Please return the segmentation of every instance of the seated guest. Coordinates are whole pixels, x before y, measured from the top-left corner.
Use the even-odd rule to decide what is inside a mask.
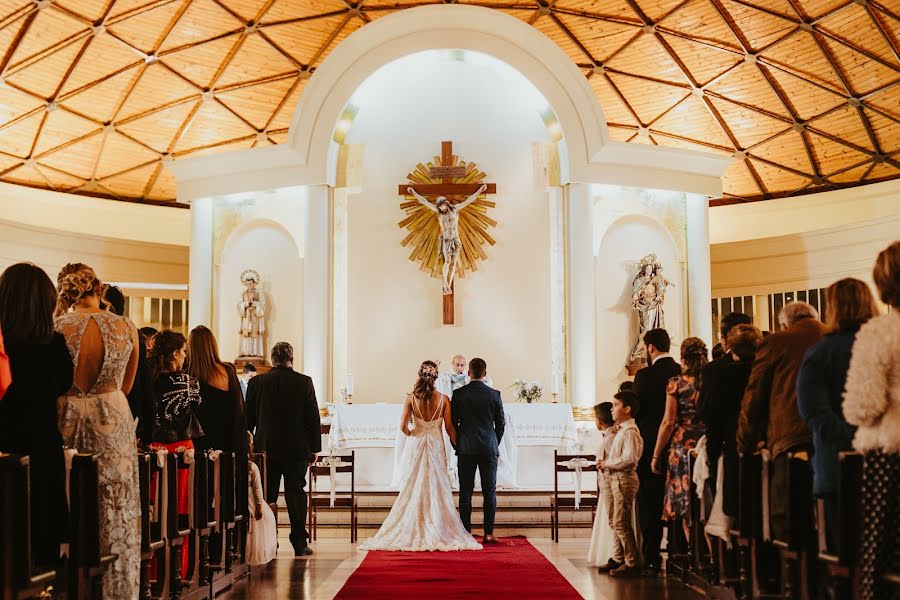
[[[132,415],[138,421],[136,434],[138,439],[142,444],[147,445],[152,442],[153,430],[155,419],[155,403],[152,378],[147,360],[146,340],[139,330],[139,349],[138,362],[134,385],[127,396]],[[104,298],[108,305],[108,309],[116,315],[123,316],[125,308],[125,297],[119,288],[115,286],[110,286],[105,290]]]
[[[204,433],[195,412],[201,404],[200,386],[198,381],[182,370],[186,356],[186,341],[183,335],[175,331],[165,330],[156,335],[149,359],[154,383],[156,414],[154,441],[151,445],[152,450],[163,448],[172,453],[195,449],[194,441],[200,439]],[[177,509],[179,514],[190,514],[189,469],[180,469],[178,473],[178,488]],[[182,551],[182,573],[187,573],[189,552]],[[183,548],[187,549],[187,535]]]
[[[612,525],[616,537],[612,560],[619,565],[608,572],[614,577],[635,575],[640,572],[640,550],[633,525],[633,514],[635,498],[639,488],[639,481],[636,470],[643,451],[643,441],[634,419],[639,410],[639,399],[633,392],[625,391],[615,394],[611,413],[618,429],[608,451],[608,458],[598,461],[598,466],[610,480]]]
[[[837,501],[839,466],[839,452],[851,450],[852,441],[856,428],[843,419],[842,398],[855,337],[861,325],[877,314],[877,306],[869,287],[859,279],[845,278],[829,286],[826,291],[826,322],[830,332],[806,353],[798,376],[797,387],[798,409],[813,433],[813,453],[811,463],[813,474],[813,494],[825,500],[826,533],[829,545],[833,548],[831,533],[836,530],[838,520]]]
[[[633,390],[639,400],[641,409],[636,421],[642,437],[649,441],[642,446],[643,452],[637,473],[640,479],[640,491],[637,499],[640,516],[645,564],[649,571],[659,572],[661,565],[660,549],[662,538],[662,513],[666,479],[652,472],[651,461],[655,444],[666,407],[666,390],[670,379],[679,375],[681,370],[679,365],[669,354],[671,342],[666,330],[658,328],[647,332],[643,339],[650,365],[638,371],[634,378]]]
[[[900,511],[897,500],[900,496],[900,242],[895,242],[877,256],[873,277],[881,299],[889,308],[888,313],[871,319],[860,328],[854,344],[844,392],[843,412],[848,422],[858,427],[852,443],[855,449],[865,453],[861,506],[864,514],[858,554],[862,572],[858,599],[869,600],[895,597],[883,576],[887,571],[899,569],[897,550],[900,537]]]
[[[818,310],[804,302],[793,302],[784,306],[777,317],[783,330],[764,338],[758,347],[743,401],[737,431],[738,450],[743,454],[751,454],[764,444],[771,455],[770,484],[770,527],[774,539],[783,539],[787,532],[789,465],[788,453],[811,449],[811,434],[806,424],[801,418],[797,407],[796,388],[797,377],[805,352],[821,339],[824,327],[818,319]]]
[[[56,292],[50,279],[42,269],[31,264],[19,263],[6,269],[0,277],[0,328],[4,334],[12,381],[0,403],[0,452],[30,455],[30,500],[32,560],[40,566],[54,566],[60,558],[60,543],[65,540],[68,529],[63,442],[57,423],[57,399],[72,387],[74,369],[64,337],[53,330],[53,314],[56,303]]]
[[[691,522],[690,505],[690,453],[705,432],[703,424],[696,420],[699,376],[708,359],[706,344],[700,338],[692,337],[684,340],[680,350],[682,374],[670,380],[667,387],[667,396],[664,416],[657,437],[651,463],[654,474],[666,474],[664,503],[662,513],[662,519],[670,522],[681,519],[686,541],[690,539],[689,528]],[[667,457],[664,451],[669,448]]]
[[[723,456],[724,481],[720,487],[717,480],[713,488],[717,491],[721,487],[723,498],[723,512],[732,517],[737,517],[739,492],[739,458],[736,441],[738,421],[743,397],[750,375],[756,349],[762,337],[758,328],[748,324],[740,324],[730,329],[725,343],[730,355],[729,362],[707,382],[701,378],[704,386],[701,391],[716,399],[707,404],[704,419],[707,429],[707,443],[710,472],[717,472],[718,456]]]
[[[618,567],[622,565],[613,560],[617,540],[613,528],[612,514],[610,510],[612,503],[612,493],[608,475],[598,468],[598,488],[600,492],[600,498],[594,521],[591,542],[588,555],[588,561],[590,565],[598,567],[601,573]],[[594,406],[595,422],[596,426],[600,432],[601,440],[596,453],[597,462],[608,459],[609,449],[616,433],[615,424],[611,411],[612,403],[604,402]]]
[[[719,408],[713,405],[720,401],[718,395],[720,388],[717,380],[721,378],[735,359],[729,349],[727,338],[729,332],[737,325],[751,323],[751,319],[747,314],[732,312],[725,315],[720,321],[719,342],[716,347],[720,349],[720,353],[713,352],[713,360],[704,367],[701,373],[699,384],[698,414],[697,419],[708,424],[710,410],[720,415]],[[721,444],[712,444],[712,434],[708,438],[707,450],[708,464],[710,474],[709,485],[714,491],[717,487],[717,467],[718,459],[721,454]]]

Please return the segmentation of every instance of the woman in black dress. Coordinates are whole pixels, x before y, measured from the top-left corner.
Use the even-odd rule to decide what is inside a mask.
[[[57,425],[57,401],[73,384],[74,368],[64,337],[53,330],[53,314],[57,298],[53,283],[43,270],[33,264],[19,263],[6,269],[0,277],[0,323],[11,368],[12,383],[0,402],[0,451],[30,455],[32,558],[37,565],[52,567],[59,560],[61,543],[65,540],[68,529],[68,512],[65,491],[65,469],[62,438]]]

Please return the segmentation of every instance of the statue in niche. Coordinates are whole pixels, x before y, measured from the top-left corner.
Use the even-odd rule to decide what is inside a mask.
[[[258,286],[260,282],[260,276],[255,270],[249,269],[240,274],[241,282],[246,288],[238,305],[239,315],[241,319],[240,330],[241,339],[240,352],[240,357],[265,357],[263,338],[265,331],[265,318],[266,302]]]
[[[645,348],[643,342],[643,337],[646,332],[652,329],[665,327],[665,319],[663,306],[668,286],[674,285],[663,276],[663,268],[655,254],[649,254],[639,261],[637,274],[632,283],[632,306],[637,311],[639,326],[638,335],[630,354],[630,366],[634,366],[646,364]]]

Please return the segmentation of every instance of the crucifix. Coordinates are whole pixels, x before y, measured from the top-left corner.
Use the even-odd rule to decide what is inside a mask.
[[[443,324],[453,324],[455,320],[454,302],[455,278],[461,260],[464,267],[474,270],[475,258],[487,258],[480,246],[486,242],[492,245],[494,241],[485,231],[486,226],[495,226],[496,222],[485,215],[486,209],[496,205],[481,198],[483,194],[496,194],[496,185],[480,182],[485,176],[471,163],[460,163],[458,157],[453,155],[452,142],[443,141],[441,156],[426,167],[418,164],[417,171],[409,176],[410,183],[398,186],[399,194],[415,199],[400,206],[412,214],[399,225],[412,231],[403,242],[404,246],[418,238],[411,260],[423,259],[423,269],[432,261],[441,265],[443,296]],[[433,204],[429,197],[435,197]],[[472,204],[472,209],[466,210]]]

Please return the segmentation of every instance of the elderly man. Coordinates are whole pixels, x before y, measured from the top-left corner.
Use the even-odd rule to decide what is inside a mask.
[[[458,354],[453,357],[450,370],[441,373],[435,383],[435,389],[450,398],[454,391],[471,382],[466,370],[467,364],[466,359],[462,354]],[[489,376],[485,376],[484,383],[490,387],[493,387],[493,383]],[[436,361],[439,365],[441,361]]]
[[[773,536],[778,539],[786,535],[787,515],[789,453],[809,449],[811,444],[811,433],[798,411],[796,391],[797,376],[806,350],[818,342],[824,333],[824,326],[818,319],[818,311],[806,302],[793,302],[784,306],[779,314],[778,319],[781,330],[763,339],[757,350],[750,377],[743,399],[738,423],[737,438],[738,450],[743,454],[753,453],[761,444],[768,448],[772,458],[770,493],[770,523]]]

